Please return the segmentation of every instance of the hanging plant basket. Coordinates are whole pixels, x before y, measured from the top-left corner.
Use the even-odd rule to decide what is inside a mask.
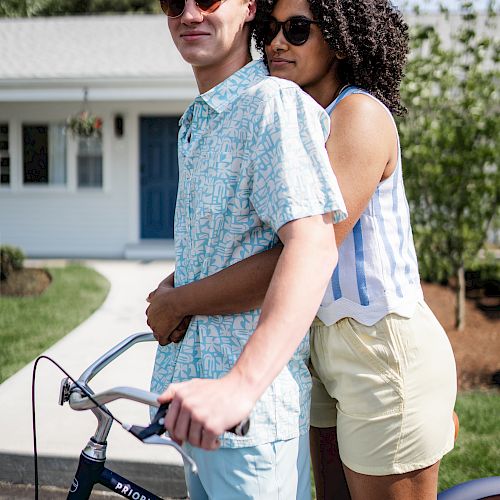
[[[96,137],[101,138],[103,120],[87,111],[83,111],[75,115],[68,117],[66,128],[71,132],[74,137],[87,138]]]

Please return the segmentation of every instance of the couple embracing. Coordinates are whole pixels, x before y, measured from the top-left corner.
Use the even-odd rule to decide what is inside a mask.
[[[439,461],[453,446],[454,427],[452,416],[456,393],[454,356],[445,333],[423,299],[403,182],[399,138],[392,114],[404,112],[398,93],[408,49],[407,27],[400,13],[386,0],[161,0],[175,46],[193,69],[200,94],[181,117],[179,137],[179,186],[175,218],[176,268],[148,297],[147,321],[159,342],[151,389],[162,394],[160,401],[171,401],[165,424],[171,436],[182,442],[200,469],[197,476],[185,471],[191,500],[310,499],[310,456],[319,499],[432,499],[436,496]],[[250,415],[251,431],[242,438],[223,431]],[[250,48],[252,36],[264,58],[252,62]]]

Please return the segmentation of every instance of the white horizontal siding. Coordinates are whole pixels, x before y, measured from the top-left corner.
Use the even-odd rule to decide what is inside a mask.
[[[10,244],[19,246],[31,257],[124,257],[127,246],[140,243],[139,172],[139,120],[141,116],[179,116],[188,103],[183,101],[168,103],[151,101],[136,103],[92,103],[92,112],[104,118],[103,139],[103,169],[104,189],[79,189],[76,185],[76,171],[75,146],[68,148],[68,158],[67,185],[55,187],[47,186],[24,186],[22,182],[22,149],[21,128],[23,123],[48,121],[53,122],[64,121],[68,114],[79,110],[82,104],[20,103],[0,103],[0,123],[6,122],[10,125],[11,188],[0,187],[0,244]],[[124,118],[125,135],[121,138],[114,137],[113,116],[119,112]]]
[[[122,257],[128,238],[128,223],[126,215],[128,209],[124,200],[108,195],[61,195],[55,194],[49,197],[37,194],[9,196],[2,193],[0,197],[0,243],[19,245],[29,256],[52,257]]]

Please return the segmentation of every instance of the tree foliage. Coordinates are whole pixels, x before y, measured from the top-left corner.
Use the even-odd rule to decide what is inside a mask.
[[[97,14],[130,12],[139,13],[152,13],[159,12],[158,2],[155,0],[0,0],[0,17],[23,17],[40,16],[73,15]]]
[[[451,33],[451,43],[444,44],[440,33],[432,26],[416,26],[413,33],[411,54],[402,91],[403,101],[408,108],[408,115],[399,122],[405,169],[405,181],[411,212],[414,234],[422,278],[433,281],[442,281],[454,276],[464,288],[463,271],[471,264],[486,241],[488,229],[499,215],[500,171],[499,161],[500,157],[499,41],[495,36],[496,15],[492,4],[486,16],[481,17],[481,27],[472,2],[461,1],[458,28]],[[463,311],[458,310],[456,326],[463,327]],[[458,296],[463,298],[466,291],[461,289]],[[442,15],[450,15],[443,10]]]

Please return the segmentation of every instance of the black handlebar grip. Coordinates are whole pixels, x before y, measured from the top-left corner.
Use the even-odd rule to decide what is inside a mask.
[[[244,436],[248,433],[250,426],[250,419],[248,418],[246,419],[230,429],[227,431],[233,433],[239,436]]]
[[[156,425],[157,430],[160,430],[163,425],[163,420],[165,416],[168,409],[168,403],[163,403],[158,409],[149,427]],[[246,419],[227,431],[228,432],[235,434],[239,436],[244,436],[248,433],[250,426],[250,419]],[[155,433],[161,434],[160,431]]]

